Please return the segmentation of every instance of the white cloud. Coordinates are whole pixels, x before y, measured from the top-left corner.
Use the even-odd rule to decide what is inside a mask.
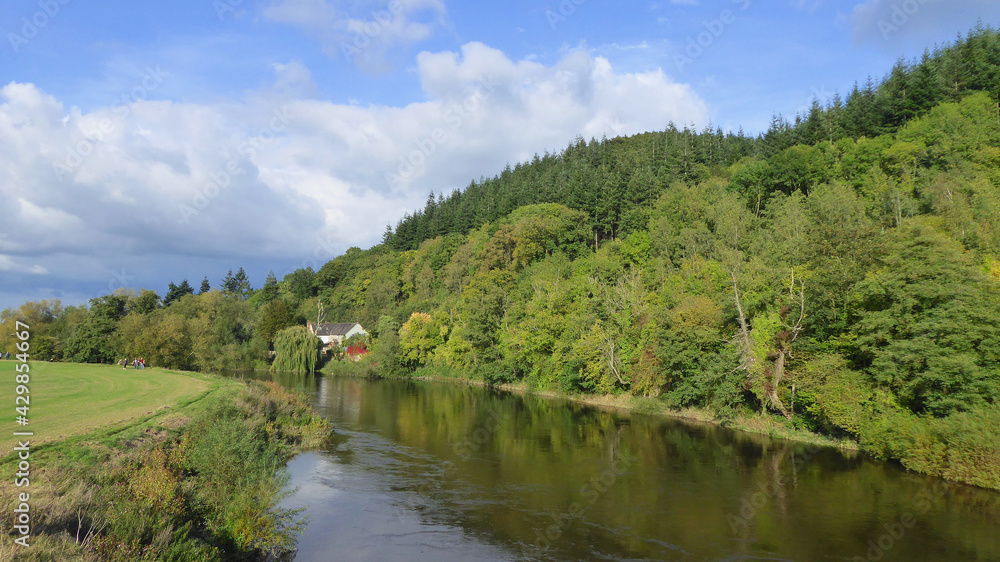
[[[280,93],[300,97],[312,97],[316,95],[317,91],[317,87],[308,68],[300,62],[292,60],[286,64],[275,63],[272,65],[276,75],[275,90]]]
[[[619,74],[607,60],[578,49],[551,66],[525,60],[515,61],[482,43],[468,43],[459,52],[420,53],[415,67],[427,98],[401,107],[339,104],[289,95],[290,88],[267,88],[241,101],[213,104],[143,101],[81,113],[30,84],[11,83],[0,89],[0,199],[6,228],[0,238],[0,271],[25,274],[47,270],[64,281],[89,280],[102,292],[105,284],[118,282],[112,272],[128,269],[139,279],[198,281],[203,273],[185,273],[184,264],[228,263],[234,268],[248,262],[320,265],[350,246],[366,247],[378,241],[385,224],[422,205],[429,191],[448,193],[475,178],[499,172],[505,164],[526,160],[536,153],[563,149],[578,133],[588,138],[664,129],[668,122],[706,124],[707,107],[689,86],[674,83],[661,71]],[[310,84],[308,70],[300,62],[277,66],[278,84]]]
[[[441,0],[407,0],[347,2],[336,2],[336,8],[331,0],[278,0],[264,10],[264,16],[273,21],[290,24],[301,28],[321,41],[324,51],[332,58],[345,60],[368,71],[383,72],[390,68],[393,51],[427,40],[437,30],[447,27],[445,6]]]
[[[32,275],[44,275],[48,274],[48,270],[40,265],[26,265],[19,263],[9,256],[0,254],[0,271],[5,272],[11,272],[26,273]]]
[[[849,19],[855,42],[859,44],[872,44],[888,52],[896,52],[911,47],[922,48],[936,43],[953,41],[958,32],[963,34],[976,25],[978,19],[989,22],[1000,18],[1000,4],[994,0],[864,0],[852,9]]]

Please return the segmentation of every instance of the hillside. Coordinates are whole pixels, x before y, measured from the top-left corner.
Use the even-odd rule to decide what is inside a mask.
[[[4,317],[28,316],[53,357],[101,362],[125,355],[151,357],[158,366],[208,369],[266,365],[275,333],[307,319],[358,320],[374,334],[371,369],[383,377],[430,371],[576,393],[623,394],[651,398],[667,406],[706,408],[722,421],[754,411],[770,414],[792,427],[857,439],[866,450],[931,474],[1000,489],[1000,241],[1000,109],[994,96],[1000,89],[1000,33],[978,28],[967,37],[911,63],[901,62],[877,87],[870,84],[788,123],[780,118],[761,136],[670,129],[626,138],[574,142],[559,155],[547,154],[445,197],[431,194],[424,209],[406,217],[374,249],[351,249],[316,271],[298,270],[260,290],[182,295],[164,308],[148,295],[111,295],[95,300],[89,310],[30,303]]]

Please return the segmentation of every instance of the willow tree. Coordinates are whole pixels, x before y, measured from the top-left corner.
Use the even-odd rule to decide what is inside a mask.
[[[275,358],[270,370],[313,374],[319,359],[319,352],[322,342],[305,327],[301,326],[292,326],[279,331],[275,336],[274,342]]]

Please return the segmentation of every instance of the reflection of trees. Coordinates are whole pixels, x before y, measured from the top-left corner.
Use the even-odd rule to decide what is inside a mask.
[[[842,454],[711,426],[640,416],[627,417],[571,403],[456,386],[328,378],[327,412],[342,418],[353,429],[376,433],[399,445],[392,464],[378,469],[390,472],[395,486],[436,523],[458,524],[471,533],[507,544],[538,545],[538,532],[558,521],[566,521],[546,557],[579,559],[601,554],[660,559],[677,557],[666,545],[681,545],[692,559],[717,558],[735,537],[725,516],[739,511],[741,499],[767,489],[766,502],[752,517],[741,547],[748,556],[771,553],[770,548],[791,559],[811,559],[819,553],[844,552],[844,537],[856,537],[877,513],[894,513],[922,488],[911,478],[901,478],[892,466]],[[985,535],[988,521],[971,509],[958,509],[982,525],[965,534],[956,529],[939,540],[958,545]],[[604,480],[605,489],[592,485],[619,458],[629,458],[627,473]],[[560,519],[576,503],[583,507],[579,516]],[[595,550],[583,552],[576,545],[590,545]],[[1000,516],[1000,506],[993,505],[991,513]],[[955,517],[948,510],[937,517]]]

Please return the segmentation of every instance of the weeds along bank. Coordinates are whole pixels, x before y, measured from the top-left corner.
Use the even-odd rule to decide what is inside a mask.
[[[293,548],[298,514],[275,507],[283,496],[285,480],[280,469],[298,451],[323,445],[331,431],[327,421],[311,412],[308,400],[276,384],[212,378],[212,389],[188,405],[125,427],[101,430],[86,436],[44,446],[33,452],[32,511],[31,547],[26,548],[13,544],[14,507],[18,489],[5,479],[0,485],[0,522],[5,530],[0,547],[0,560],[40,560],[121,561],[150,560],[209,561],[276,559]],[[14,474],[14,465],[8,457],[1,467],[5,473]]]

